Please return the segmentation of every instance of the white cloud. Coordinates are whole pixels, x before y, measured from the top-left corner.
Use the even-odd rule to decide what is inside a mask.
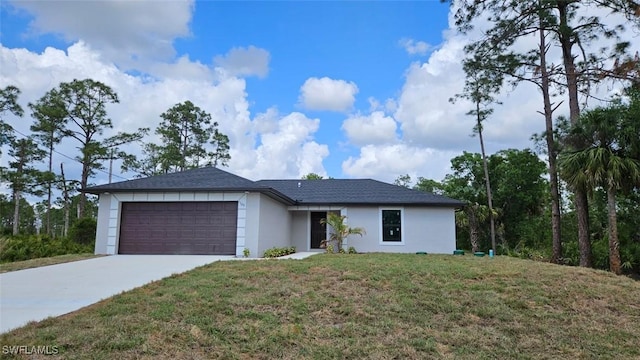
[[[270,55],[268,51],[254,46],[250,46],[247,48],[239,47],[231,49],[228,53],[223,56],[216,56],[214,59],[214,63],[224,69],[232,76],[250,76],[254,75],[263,78],[267,76],[269,69],[269,65]]]
[[[129,1],[125,0],[114,0],[112,1],[11,1],[14,7],[28,12],[35,17],[30,24],[30,35],[34,36],[47,33],[60,34],[65,41],[74,42],[82,40],[90,44],[109,60],[125,66],[151,59],[168,59],[174,56],[173,40],[190,35],[189,25],[194,7],[194,1],[163,1],[160,7],[156,1],[148,0]]]
[[[428,62],[423,64],[414,64],[407,70],[405,83],[397,102],[397,107],[393,117],[401,123],[403,139],[412,143],[434,148],[458,148],[469,141],[467,135],[471,133],[473,125],[464,115],[469,109],[462,104],[450,104],[448,99],[461,90],[464,83],[464,76],[459,60],[462,55],[462,43],[454,43],[449,42],[431,56]]]
[[[409,55],[426,55],[428,51],[432,49],[432,46],[427,43],[423,41],[415,41],[414,39],[404,38],[399,41],[399,45],[402,46]]]
[[[192,61],[188,55],[183,55],[171,63],[165,62],[158,62],[150,64],[147,68],[147,72],[151,75],[158,78],[163,79],[167,78],[172,79],[178,79],[200,81],[204,80],[213,81],[222,77],[222,74],[216,71],[217,69],[212,70],[210,67],[198,61]]]
[[[414,147],[403,144],[394,144],[392,145],[367,145],[361,148],[358,158],[349,157],[342,164],[342,169],[344,173],[352,177],[369,177],[392,183],[400,175],[408,174],[415,179],[420,176],[437,180],[441,180],[450,168],[449,161],[456,152],[440,151],[430,148]]]
[[[327,146],[316,142],[313,136],[319,125],[319,119],[309,119],[298,112],[281,116],[274,108],[252,119],[249,109],[245,80],[237,77],[219,77],[215,70],[184,58],[172,64],[161,64],[165,77],[152,78],[127,74],[111,63],[105,61],[93,50],[80,41],[69,47],[66,52],[50,48],[39,54],[22,49],[11,49],[0,46],[0,84],[14,84],[23,91],[18,100],[27,113],[23,119],[7,116],[6,120],[19,131],[26,134],[31,124],[27,103],[33,102],[60,83],[78,79],[91,78],[109,85],[119,95],[120,103],[109,105],[107,111],[114,124],[114,129],[105,133],[105,137],[118,131],[133,131],[139,127],[156,128],[160,120],[159,115],[178,102],[189,100],[211,114],[214,120],[218,122],[220,131],[229,136],[232,157],[229,168],[232,172],[254,179],[298,176],[311,172],[326,174],[322,163],[329,153]],[[65,171],[68,178],[77,177],[80,168],[76,162],[56,155],[55,164],[65,161]],[[76,144],[70,140],[65,140],[56,150],[73,157],[77,154]],[[100,183],[106,182],[106,174],[100,172],[93,181]],[[131,146],[126,150],[135,154],[141,150],[136,146]],[[3,156],[1,165],[6,165],[7,158]],[[157,140],[153,134],[149,140]],[[126,173],[127,178],[135,175]]]
[[[401,125],[402,139],[413,146],[423,146],[442,150],[479,151],[478,139],[471,137],[475,121],[473,117],[466,114],[474,105],[467,100],[459,100],[452,104],[449,99],[463,90],[465,76],[460,61],[465,56],[464,47],[468,40],[466,36],[458,35],[451,33],[444,44],[430,56],[426,63],[413,63],[405,74],[406,80],[398,100],[394,117]],[[485,138],[489,153],[510,147],[523,148],[532,146],[530,140],[531,134],[544,131],[544,119],[536,112],[541,109],[542,98],[536,87],[530,84],[522,83],[514,91],[507,87],[503,93],[497,97],[504,105],[493,105],[494,112],[484,123]],[[564,109],[560,107],[558,114]]]
[[[231,154],[232,158],[239,157],[238,165],[231,166],[237,174],[255,179],[280,178],[299,178],[308,173],[326,174],[322,162],[330,154],[327,146],[316,143],[313,139],[313,134],[318,130],[320,119],[309,119],[303,114],[296,112],[281,117],[273,108],[264,113],[257,116],[253,133],[260,142],[255,151],[247,154],[241,154],[242,148],[237,149]]]
[[[344,121],[342,128],[346,133],[349,140],[352,144],[360,146],[370,144],[382,144],[396,142],[397,138],[396,130],[397,128],[396,121],[391,117],[387,116],[381,111],[375,111],[368,115],[364,115],[356,114],[351,116]]]
[[[306,80],[300,89],[299,104],[307,109],[314,110],[319,110],[336,111],[340,112],[347,111],[352,108],[355,101],[355,96],[359,90],[356,84],[352,82],[348,82],[344,80],[335,80],[327,77],[319,78],[312,77]]]

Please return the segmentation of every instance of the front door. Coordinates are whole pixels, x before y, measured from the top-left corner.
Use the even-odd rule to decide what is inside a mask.
[[[310,249],[320,249],[321,242],[326,239],[326,224],[321,223],[321,220],[327,217],[327,212],[311,212],[310,215],[311,228],[311,232],[310,236],[311,238]]]

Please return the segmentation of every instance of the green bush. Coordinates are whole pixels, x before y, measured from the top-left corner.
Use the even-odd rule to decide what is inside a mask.
[[[634,272],[632,271],[640,272],[640,243],[628,243],[625,247],[621,248],[621,258],[623,265],[623,269],[628,272]]]
[[[349,253],[347,254],[357,254],[357,252],[355,248],[356,247],[351,246],[352,247],[349,247],[347,252]]]
[[[327,245],[325,249],[326,253],[331,254],[335,253],[333,245]]]
[[[577,241],[571,241],[569,242],[563,242],[562,247],[563,245],[563,264],[573,266],[578,266],[579,264],[580,255]]]
[[[8,237],[0,238],[0,262],[11,262],[18,261],[69,254],[82,253],[93,253],[94,249],[94,244],[78,244],[68,238],[53,238],[43,235],[24,235],[22,236]]]
[[[507,256],[544,262],[551,262],[551,249],[547,247],[542,247],[538,248],[532,247],[526,245],[522,241],[516,245],[515,248],[510,248],[504,245],[499,245],[498,250],[499,254],[507,255]]]
[[[290,247],[280,247],[282,248],[275,247],[265,250],[264,254],[263,255],[264,258],[274,258],[283,256],[295,253],[296,251],[295,245]]]
[[[609,249],[608,238],[603,238],[593,241],[592,242],[592,253],[593,267],[598,269],[607,270],[609,269]]]
[[[89,244],[95,242],[96,230],[97,224],[95,219],[91,218],[83,218],[76,221],[70,229],[69,232],[69,238],[75,242],[79,244]]]

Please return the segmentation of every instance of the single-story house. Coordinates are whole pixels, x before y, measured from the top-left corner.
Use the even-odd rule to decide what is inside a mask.
[[[365,228],[364,236],[350,236],[345,242],[344,247],[354,246],[358,252],[439,253],[452,253],[456,246],[454,211],[464,205],[460,201],[437,195],[369,179],[275,180],[253,181],[213,167],[206,167],[186,171],[96,186],[86,189],[88,193],[100,195],[95,250],[95,254],[221,254],[241,256],[247,248],[251,257],[261,257],[268,248],[295,246],[298,251],[320,251],[320,243],[329,236],[331,229],[321,223],[329,211],[345,215],[348,226]]]

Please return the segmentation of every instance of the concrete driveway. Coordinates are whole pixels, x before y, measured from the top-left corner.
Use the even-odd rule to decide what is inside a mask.
[[[51,316],[58,316],[71,312],[122,292],[132,289],[177,273],[185,272],[194,268],[217,261],[237,259],[233,256],[185,255],[116,255],[5,273],[0,275],[0,333],[22,326],[31,321],[39,321]]]

